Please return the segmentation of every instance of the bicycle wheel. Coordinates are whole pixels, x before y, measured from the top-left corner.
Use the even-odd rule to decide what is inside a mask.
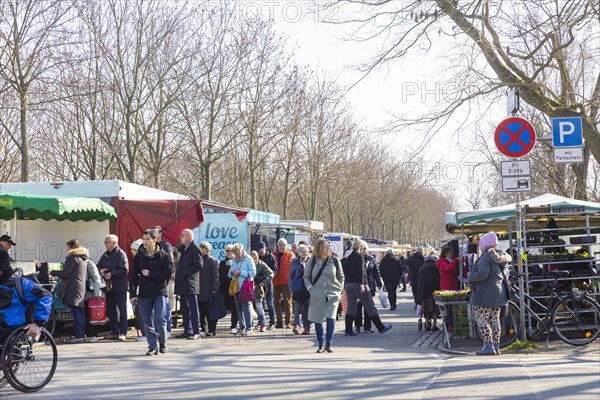
[[[57,348],[54,340],[47,330],[42,327],[40,336],[38,340],[34,340],[28,336],[25,329],[19,329],[14,331],[7,340],[0,356],[4,375],[8,382],[17,390],[28,393],[39,391],[49,383],[55,372],[57,364]]]
[[[500,317],[501,329],[500,342],[499,346],[502,348],[507,346],[514,342],[519,336],[519,319],[520,315],[518,306],[510,301],[507,305],[501,308],[501,313]],[[480,330],[475,322],[475,329],[478,339],[483,342]]]
[[[598,304],[587,298],[577,301],[571,298],[556,305],[553,311],[552,318],[552,326],[557,335],[566,343],[576,346],[581,346],[586,345],[594,341],[600,333],[600,308]]]

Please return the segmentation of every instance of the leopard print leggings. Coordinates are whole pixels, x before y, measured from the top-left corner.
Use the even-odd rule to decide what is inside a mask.
[[[501,308],[480,307],[474,306],[472,308],[476,322],[481,334],[484,343],[499,343],[500,341],[501,328],[500,321],[500,316]]]

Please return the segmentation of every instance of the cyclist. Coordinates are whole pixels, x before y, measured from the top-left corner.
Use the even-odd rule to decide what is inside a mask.
[[[13,270],[10,265],[10,258],[7,251],[3,248],[0,248],[0,331],[17,328],[26,325],[29,336],[36,338],[40,335],[40,327],[48,320],[52,305],[52,295],[40,285],[26,278],[21,279],[22,293],[22,301],[15,285],[16,278],[13,275]]]

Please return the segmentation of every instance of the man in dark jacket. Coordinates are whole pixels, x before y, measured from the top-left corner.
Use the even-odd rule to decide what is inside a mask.
[[[274,293],[273,283],[269,282],[266,286],[267,293],[263,301],[263,308],[268,309],[269,319],[269,325],[266,329],[271,330],[275,325],[275,316]],[[275,258],[271,252],[267,249],[267,245],[263,242],[259,242],[256,248],[256,250],[259,255],[259,259],[262,261],[275,273],[278,271],[277,267],[277,263]]]
[[[167,353],[167,332],[166,328],[167,320],[167,286],[172,274],[172,262],[168,254],[158,246],[156,233],[153,229],[144,230],[143,239],[143,245],[134,258],[130,279],[130,300],[134,304],[139,300],[141,308],[149,349],[146,355],[157,355],[159,351],[163,353]],[[157,341],[160,346],[158,350]]]
[[[118,236],[110,234],[106,236],[104,240],[106,251],[101,257],[97,264],[98,269],[110,288],[106,293],[106,306],[112,334],[109,339],[118,339],[122,341],[126,341],[128,319],[127,310],[127,296],[128,284],[127,280],[128,268],[128,260],[126,254],[118,245]]]
[[[158,225],[151,228],[155,231],[157,238],[157,243],[159,247],[167,253],[169,257],[174,268],[176,267],[174,260],[174,255],[173,246],[168,242],[162,238],[163,231],[161,226]],[[172,319],[172,315],[171,298],[174,305],[174,299],[173,292],[174,288],[167,285],[167,328],[168,336],[171,337]],[[175,271],[173,269],[173,274]]]
[[[379,270],[380,268],[380,273],[388,293],[390,304],[390,310],[397,310],[397,289],[399,285],[401,276],[403,272],[402,264],[400,262],[393,254],[393,250],[388,248],[386,256],[381,260]]]
[[[212,246],[209,242],[205,241],[200,243],[200,250],[203,263],[200,275],[200,289],[198,298],[200,313],[200,318],[201,336],[209,335],[216,336],[216,330],[217,320],[211,320],[209,317],[209,299],[219,291],[219,268],[218,261],[210,255],[212,250]]]
[[[194,243],[194,235],[191,229],[184,229],[181,234],[181,240],[182,244],[179,248],[180,257],[175,276],[175,282],[174,293],[179,295],[183,320],[184,332],[176,337],[179,338],[186,338],[190,340],[196,340],[200,337],[199,332],[199,318],[198,295],[200,292],[200,271],[203,264],[199,249]]]
[[[423,249],[419,246],[414,254],[409,257],[407,261],[408,271],[410,278],[410,282],[415,305],[414,306],[415,310],[417,306],[417,300],[418,292],[417,294],[418,282],[418,272],[420,268],[424,263],[424,257],[422,253]]]

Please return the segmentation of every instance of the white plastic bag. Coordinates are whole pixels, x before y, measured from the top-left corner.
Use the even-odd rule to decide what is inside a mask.
[[[380,290],[379,293],[379,300],[383,308],[387,308],[389,306],[388,295],[387,293],[382,290]]]
[[[422,316],[422,307],[419,303],[417,306],[416,313],[417,317],[421,318]]]

